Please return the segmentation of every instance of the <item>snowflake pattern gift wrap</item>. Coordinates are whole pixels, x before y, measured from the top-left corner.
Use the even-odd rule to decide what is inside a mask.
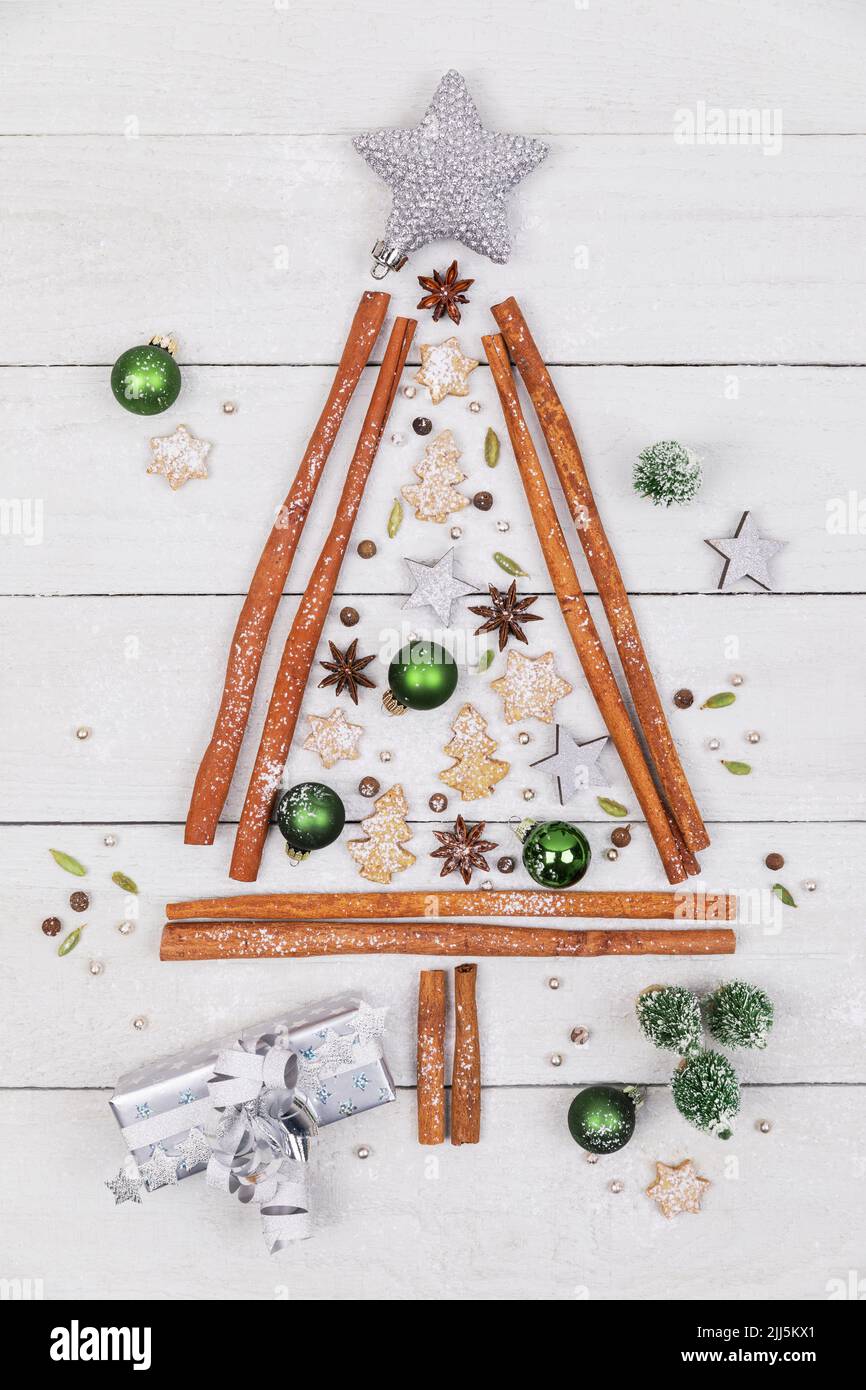
[[[305,1170],[311,1138],[320,1127],[396,1100],[393,1081],[380,1048],[386,1009],[377,1010],[354,998],[343,996],[244,1029],[240,1034],[194,1047],[126,1073],[118,1082],[110,1104],[132,1158],[108,1186],[117,1201],[141,1201],[141,1194],[205,1170],[209,1184],[260,1207],[266,1244],[272,1252],[309,1233]]]

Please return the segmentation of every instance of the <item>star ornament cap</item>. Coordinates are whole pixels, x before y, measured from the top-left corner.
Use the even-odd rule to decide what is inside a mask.
[[[498,263],[507,262],[511,248],[505,209],[505,196],[545,158],[549,148],[542,142],[518,135],[486,131],[462,75],[451,69],[442,78],[426,113],[418,127],[375,130],[355,138],[353,145],[393,192],[392,208],[383,238],[373,247],[375,279],[404,266],[409,253],[434,240],[451,238]]]
[[[762,536],[749,511],[744,511],[733,538],[708,539],[705,543],[722,555],[726,561],[719,580],[718,590],[728,591],[736,587],[743,579],[750,578],[766,590],[772,590],[773,584],[768,562],[785,546],[785,542]]]

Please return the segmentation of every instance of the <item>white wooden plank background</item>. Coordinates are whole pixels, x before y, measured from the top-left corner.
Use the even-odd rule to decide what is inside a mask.
[[[31,544],[5,519],[0,538],[0,726],[4,734],[0,819],[5,977],[0,1113],[14,1152],[28,1152],[44,1199],[38,1224],[22,1209],[13,1165],[1,1169],[0,1275],[44,1278],[46,1297],[285,1297],[357,1298],[361,1247],[365,1298],[824,1298],[862,1262],[864,773],[862,460],[866,420],[863,407],[864,15],[857,3],[736,5],[544,3],[464,3],[321,6],[156,1],[148,7],[7,2],[0,7],[3,320],[0,348],[3,501],[42,506],[43,543]],[[672,725],[713,836],[702,883],[751,895],[781,877],[800,904],[767,924],[743,924],[735,960],[482,961],[479,978],[484,1041],[484,1137],[476,1150],[425,1152],[414,1143],[413,1026],[418,959],[160,965],[156,953],[165,899],[233,889],[226,875],[232,825],[207,849],[184,848],[180,833],[192,772],[210,726],[228,635],[263,537],[315,418],[388,200],[349,144],[358,129],[418,120],[443,69],[464,70],[488,125],[550,136],[551,156],[512,202],[515,254],[504,268],[459,255],[476,283],[459,337],[470,353],[491,325],[488,303],[518,293],[575,420],[665,698],[683,684],[702,696],[744,673],[737,705],[719,713],[671,710]],[[123,1151],[105,1100],[115,1076],[137,1062],[268,1012],[352,987],[393,1008],[389,1054],[400,1088],[399,1104],[323,1134],[316,1167],[317,1237],[282,1263],[267,1261],[254,1219],[193,1182],[114,1213],[101,1183]],[[393,543],[383,532],[390,501],[421,452],[409,422],[427,412],[463,446],[467,492],[490,487],[494,511],[462,513],[457,567],[479,587],[500,576],[488,558],[495,547],[522,558],[544,614],[529,651],[552,649],[576,690],[559,708],[568,726],[588,737],[598,724],[557,614],[508,451],[492,475],[479,458],[484,429],[498,419],[486,368],[472,378],[483,413],[398,399],[392,424],[408,442],[383,446],[357,528],[380,544],[373,564],[349,556],[338,589],[361,610],[360,643],[378,651],[400,618],[404,555],[434,560],[451,544],[447,529],[407,520]],[[659,977],[703,989],[736,972],[774,994],[779,1021],[767,1052],[737,1058],[747,1088],[735,1140],[723,1147],[685,1126],[662,1086],[670,1061],[644,1044],[633,1021],[634,994]],[[375,695],[360,707],[363,759],[332,770],[353,821],[370,809],[352,790],[362,772],[408,783],[417,862],[405,884],[433,886],[430,794],[442,756],[420,775],[409,753],[419,722],[384,718]],[[185,388],[176,408],[155,422],[124,415],[109,396],[106,370],[120,349],[160,328],[180,335]],[[595,1079],[651,1083],[648,1103],[630,1147],[593,1168],[584,1165],[563,1124],[573,1088]],[[488,678],[462,673],[460,695],[480,705],[514,770],[488,807],[504,850],[529,785],[538,815],[554,812],[551,784],[528,764],[550,749],[547,729],[522,749],[488,688]],[[776,594],[715,595],[719,563],[702,538],[730,533],[744,507],[783,541]],[[634,455],[657,437],[680,437],[705,456],[706,485],[689,512],[658,512],[630,492]],[[697,104],[781,109],[783,150],[676,145],[673,112]],[[213,443],[210,478],[177,494],[144,473],[148,437],[182,422]],[[665,1224],[642,1195],[656,1160],[690,1156],[714,1183],[701,1217]],[[50,861],[52,843],[80,855],[93,901],[82,946],[62,961],[37,927],[74,886]],[[594,886],[662,886],[644,827],[614,865],[602,858],[610,825],[588,797],[573,808],[594,846]],[[277,623],[281,640],[335,497],[365,401],[360,391],[322,486]],[[413,275],[460,252],[447,244],[419,254],[390,288],[397,313],[414,306]],[[142,883],[136,933],[115,932],[126,903],[107,879],[119,866]],[[357,882],[342,843],[316,858],[317,883],[340,888]],[[273,649],[226,820],[235,819],[277,653]],[[264,889],[302,885],[272,840],[259,882]],[[744,754],[746,729],[761,730],[751,779],[730,778],[716,758]],[[450,721],[444,709],[424,723],[430,747],[442,747]],[[293,749],[290,779],[316,773],[313,755]],[[630,798],[611,752],[604,759],[620,799]],[[332,695],[312,690],[304,711],[328,709]],[[777,877],[762,866],[770,848],[787,857]],[[840,498],[849,518],[841,533],[827,522]],[[575,1023],[591,1029],[586,1048],[568,1042]]]

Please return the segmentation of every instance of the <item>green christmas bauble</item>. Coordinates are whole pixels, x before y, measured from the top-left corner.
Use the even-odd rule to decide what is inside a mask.
[[[388,694],[392,695],[397,705],[423,711],[434,709],[446,702],[454,692],[458,678],[458,668],[451,653],[438,644],[417,640],[402,648],[389,666],[388,676],[389,690],[384,699],[388,708]]]
[[[550,889],[563,889],[571,887],[583,878],[590,864],[591,850],[587,839],[579,828],[563,821],[538,822],[529,831],[523,843],[523,864],[534,881],[541,886]]]
[[[170,408],[179,395],[181,387],[181,373],[172,352],[155,342],[127,349],[116,361],[111,372],[111,388],[116,399],[127,410],[138,415],[147,416],[159,414]]]
[[[324,848],[338,838],[345,824],[345,809],[341,798],[326,784],[315,782],[305,782],[292,787],[281,796],[276,809],[276,823],[290,850],[297,854],[304,854]]]
[[[610,1154],[624,1147],[632,1136],[635,1126],[636,1104],[634,1098],[625,1090],[610,1085],[597,1085],[586,1088],[574,1097],[568,1110],[568,1125],[572,1138],[586,1151],[595,1154]]]

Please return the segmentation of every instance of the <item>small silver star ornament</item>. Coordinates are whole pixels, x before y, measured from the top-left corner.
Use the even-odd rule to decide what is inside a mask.
[[[784,546],[785,542],[762,536],[749,511],[744,512],[732,538],[709,539],[705,542],[725,559],[718,586],[720,591],[728,591],[736,587],[743,579],[750,578],[766,590],[772,590],[773,584],[768,564]]]
[[[599,757],[609,741],[609,736],[602,736],[581,744],[557,723],[555,727],[555,748],[553,753],[531,764],[534,768],[539,767],[556,778],[560,803],[565,804],[580,790],[586,787],[609,787],[610,783],[598,766]]]
[[[415,582],[415,589],[404,604],[403,608],[416,608],[428,606],[434,611],[439,621],[446,625],[450,624],[452,606],[456,600],[477,592],[477,587],[453,576],[454,552],[451,548],[435,565],[407,559],[405,562]]]
[[[375,279],[404,266],[409,253],[436,239],[452,239],[500,264],[507,261],[511,248],[505,209],[505,196],[545,158],[549,148],[539,141],[522,136],[485,130],[463,77],[452,69],[443,76],[421,124],[413,128],[380,129],[357,137],[353,144],[370,166],[390,187],[394,198],[384,236],[373,248]]]

